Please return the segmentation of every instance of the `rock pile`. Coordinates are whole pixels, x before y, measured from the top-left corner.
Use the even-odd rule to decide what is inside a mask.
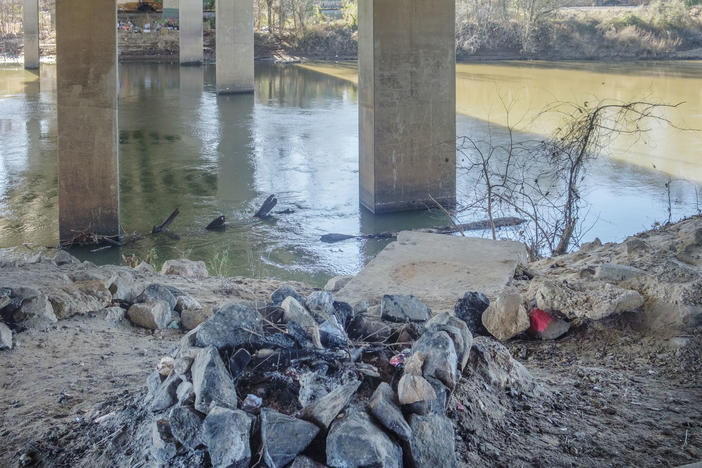
[[[150,450],[155,462],[178,467],[207,461],[216,467],[245,467],[261,462],[272,468],[288,466],[377,467],[452,467],[457,465],[453,422],[446,416],[449,398],[469,360],[473,337],[466,323],[447,312],[431,317],[428,308],[413,296],[385,296],[378,315],[336,300],[330,292],[321,290],[304,297],[288,285],[273,292],[270,303],[260,309],[240,302],[218,308],[212,317],[188,333],[171,355],[163,359],[148,379],[148,395],[144,402],[152,413]],[[163,308],[169,307],[167,292],[157,288],[146,289],[142,304],[148,304],[150,299],[164,302]]]

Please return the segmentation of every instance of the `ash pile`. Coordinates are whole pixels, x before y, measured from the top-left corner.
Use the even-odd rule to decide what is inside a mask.
[[[168,466],[267,467],[457,467],[454,424],[447,414],[449,399],[469,361],[473,344],[472,332],[464,321],[447,312],[433,316],[429,308],[414,296],[384,296],[380,305],[369,307],[363,302],[354,306],[334,300],[332,293],[320,290],[304,298],[288,285],[273,292],[270,304],[262,308],[238,302],[216,310],[213,317],[185,335],[179,346],[159,363],[158,368],[148,379],[148,395],[144,402],[153,418],[150,422],[151,461]]]

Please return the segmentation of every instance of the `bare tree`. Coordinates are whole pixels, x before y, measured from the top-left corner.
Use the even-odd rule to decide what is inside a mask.
[[[473,202],[462,209],[466,211],[485,211],[492,224],[492,237],[497,238],[493,220],[496,216],[520,215],[531,221],[529,228],[518,233],[519,237],[526,242],[531,257],[536,258],[547,252],[553,255],[562,255],[578,243],[583,233],[583,206],[580,190],[589,163],[604,149],[611,138],[623,134],[642,135],[649,131],[647,125],[652,119],[674,125],[660,114],[661,109],[680,106],[639,101],[626,103],[602,102],[592,106],[588,104],[558,103],[548,107],[543,113],[558,112],[563,118],[563,123],[550,138],[542,141],[525,140],[516,142],[509,121],[501,145],[492,144],[492,135],[487,142],[464,137],[458,139],[458,149],[461,159],[461,168],[472,174],[476,180]]]

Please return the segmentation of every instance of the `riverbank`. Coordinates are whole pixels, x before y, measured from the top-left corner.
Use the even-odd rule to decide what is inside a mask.
[[[702,459],[701,357],[702,343],[702,216],[634,235],[621,244],[592,243],[571,254],[518,267],[509,287],[528,299],[559,301],[562,314],[583,317],[571,322],[571,329],[557,340],[540,341],[520,333],[505,343],[518,365],[491,338],[474,336],[469,363],[448,396],[446,416],[455,429],[455,455],[461,464],[532,464],[539,460],[558,465],[590,466],[605,463],[645,466],[682,465]],[[133,464],[149,454],[142,431],[150,416],[141,409],[146,393],[144,382],[164,356],[173,353],[186,330],[209,318],[212,310],[231,302],[264,310],[283,284],[273,280],[209,277],[200,262],[171,261],[157,274],[145,263],[134,268],[81,263],[64,253],[3,251],[0,287],[12,287],[12,296],[24,295],[19,314],[13,312],[13,349],[2,351],[6,371],[0,376],[3,447],[0,451],[0,464],[41,463],[52,465],[93,466],[109,460],[116,464]],[[179,311],[175,323],[149,330],[130,305],[141,296],[155,294],[163,301],[172,295]],[[593,297],[614,302],[613,290],[632,291],[641,296],[643,305],[599,319],[592,315]],[[314,290],[300,283],[292,285],[303,299]],[[375,381],[370,368],[365,368],[369,386]],[[332,281],[327,288],[334,291],[340,284]],[[7,305],[2,307],[4,320],[8,317]],[[391,371],[376,362],[383,373]],[[145,287],[157,283],[163,288]]]

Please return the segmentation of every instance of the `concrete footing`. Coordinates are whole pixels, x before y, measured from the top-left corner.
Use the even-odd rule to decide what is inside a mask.
[[[254,92],[254,65],[253,2],[249,0],[217,0],[216,9],[216,70],[217,92],[221,94]]]
[[[498,295],[514,276],[517,265],[525,263],[528,257],[524,245],[518,242],[493,240],[413,232],[401,232],[396,242],[391,243],[372,260],[366,267],[335,295],[335,299],[353,304],[362,300],[377,305],[384,294],[416,295],[436,313],[452,311],[457,300],[469,291],[480,291],[492,298]]]
[[[360,199],[363,206],[375,213],[427,208],[435,205],[432,198],[445,205],[454,205],[456,193],[456,170],[455,3],[442,0],[407,0],[385,1],[359,0],[359,81]]]
[[[119,234],[118,157],[117,94],[117,13],[115,0],[61,0],[56,2],[57,46],[58,173],[59,189],[59,227],[61,240],[70,240],[82,231],[109,235]]]
[[[23,7],[23,20],[24,42],[24,67],[27,69],[38,69],[40,64],[39,28],[39,7],[38,0],[24,0]]]
[[[180,65],[200,65],[203,61],[203,4],[202,0],[179,0],[180,60]]]

